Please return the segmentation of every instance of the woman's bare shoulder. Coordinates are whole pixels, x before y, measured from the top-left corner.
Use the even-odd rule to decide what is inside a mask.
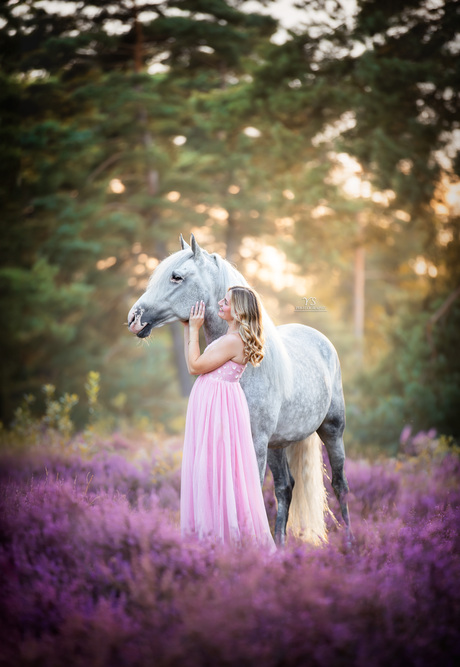
[[[244,357],[244,343],[239,333],[240,332],[231,332],[221,337],[227,339],[227,341],[225,341],[226,349],[233,353],[231,359],[233,361],[240,363],[244,363],[243,359]]]
[[[215,346],[221,349],[229,349],[227,350],[239,349],[242,345],[242,340],[239,334],[234,332],[230,332],[232,333],[225,334],[219,338],[212,342],[217,344]]]

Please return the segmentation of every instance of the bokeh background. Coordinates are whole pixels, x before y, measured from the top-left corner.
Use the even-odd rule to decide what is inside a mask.
[[[348,414],[347,445],[350,451],[396,453],[403,426],[459,438],[460,356],[458,350],[460,314],[459,7],[453,0],[257,2],[210,0],[36,2],[9,0],[0,7],[1,82],[0,195],[2,201],[1,268],[1,346],[0,419],[8,427],[21,405],[38,415],[47,409],[45,385],[55,386],[55,398],[80,400],[68,411],[77,430],[87,426],[92,411],[84,390],[90,372],[97,373],[97,414],[109,431],[135,423],[148,430],[181,434],[190,381],[183,365],[180,324],[155,331],[148,346],[142,345],[123,327],[129,308],[143,292],[149,275],[163,258],[179,248],[179,232],[187,239],[192,231],[204,248],[229,258],[261,294],[275,323],[299,322],[318,328],[334,342],[342,362]],[[313,297],[324,311],[296,311]]]
[[[7,667],[143,667],[160,666],[369,667],[456,667],[460,662],[460,410],[460,126],[460,3],[456,0],[265,0],[121,0],[55,1],[7,0],[0,4],[0,313],[0,631],[1,663]],[[181,536],[179,528],[180,472],[185,411],[192,380],[185,370],[181,324],[165,326],[143,343],[127,331],[126,317],[160,260],[179,249],[179,233],[233,262],[261,294],[274,323],[298,322],[318,328],[334,342],[341,360],[347,409],[346,460],[353,545],[348,545],[326,468],[324,479],[329,498],[327,543],[314,547],[289,534],[286,547],[270,557],[249,543],[230,548]],[[271,528],[277,511],[270,472],[262,488]]]

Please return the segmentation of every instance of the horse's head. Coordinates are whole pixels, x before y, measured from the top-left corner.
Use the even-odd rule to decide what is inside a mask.
[[[215,257],[202,250],[192,234],[190,245],[185,242],[181,236],[181,250],[173,254],[161,262],[152,274],[146,291],[138,300],[131,309],[128,315],[128,325],[131,332],[142,338],[148,337],[152,329],[176,321],[188,321],[191,307],[196,301],[203,300],[207,306],[210,302],[217,305],[217,298],[221,290],[218,265]]]

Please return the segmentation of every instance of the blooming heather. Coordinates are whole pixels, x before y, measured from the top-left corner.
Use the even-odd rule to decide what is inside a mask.
[[[318,549],[291,539],[286,549],[271,557],[249,545],[231,549],[180,537],[178,526],[178,469],[154,475],[148,463],[131,463],[118,454],[101,454],[87,461],[74,456],[31,454],[2,456],[0,506],[1,613],[0,642],[3,665],[132,667],[217,665],[239,665],[338,667],[457,665],[460,657],[460,579],[459,522],[460,517],[459,458],[450,454],[423,463],[416,458],[378,462],[348,461],[347,473],[350,486],[349,500],[355,539],[354,549],[347,549],[343,529],[329,516],[329,542]],[[272,521],[274,504],[272,485],[268,479],[263,494]],[[331,509],[339,515],[331,495]]]

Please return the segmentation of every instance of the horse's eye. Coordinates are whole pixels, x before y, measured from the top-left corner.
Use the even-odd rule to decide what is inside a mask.
[[[174,272],[173,272],[170,279],[172,283],[180,283],[183,281],[183,277],[180,275]]]

